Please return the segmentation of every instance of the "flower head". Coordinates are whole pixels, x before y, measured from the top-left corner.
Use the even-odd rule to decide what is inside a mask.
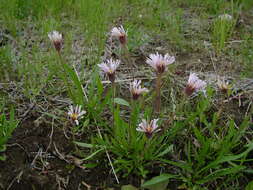
[[[222,79],[218,79],[217,84],[220,91],[224,93],[227,93],[230,87],[228,81],[227,83],[224,79],[220,80]]]
[[[124,29],[122,25],[119,27],[114,27],[111,31],[111,36],[118,39],[122,45],[125,45],[127,41],[127,33]]]
[[[160,54],[156,53],[157,54],[150,54],[148,59],[146,61],[147,65],[148,64],[155,69],[158,74],[162,74],[163,73],[167,70],[167,66],[175,62],[175,57],[173,56],[169,56],[169,54],[165,54],[164,56]]]
[[[230,15],[228,14],[222,14],[221,16],[220,14],[218,18],[222,20],[230,21],[234,18]]]
[[[54,45],[55,48],[59,53],[60,51],[61,50],[63,41],[62,34],[61,34],[57,31],[53,31],[49,33],[48,32],[48,36],[50,40],[51,40]]]
[[[79,125],[79,123],[78,119],[81,119],[82,117],[86,112],[87,111],[82,110],[80,105],[78,105],[75,107],[74,107],[71,105],[68,112],[68,115],[72,121],[76,123],[76,125]]]
[[[152,137],[153,133],[160,131],[161,130],[157,128],[159,127],[157,124],[158,119],[151,120],[149,124],[144,118],[140,124],[139,124],[138,128],[136,128],[137,131],[144,132],[147,137],[150,138]]]
[[[107,60],[104,62],[100,64],[98,64],[98,65],[103,72],[106,73],[110,81],[113,82],[115,81],[115,74],[116,70],[120,63],[120,61],[118,60],[108,59],[110,60]]]
[[[137,100],[142,93],[147,92],[148,92],[148,89],[146,88],[142,88],[141,85],[141,80],[134,80],[134,81],[130,83],[130,88],[129,88],[132,95],[132,98],[135,100]]]
[[[184,90],[186,95],[190,96],[195,92],[197,92],[201,90],[204,90],[206,86],[207,85],[205,81],[199,79],[195,73],[191,73],[189,77],[188,82],[185,88],[185,90]]]

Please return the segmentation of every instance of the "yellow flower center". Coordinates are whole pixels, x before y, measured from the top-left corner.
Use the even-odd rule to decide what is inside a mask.
[[[152,127],[150,126],[149,125],[146,129],[147,134],[148,133],[152,133]]]
[[[72,113],[71,115],[71,119],[74,120],[74,121],[78,119],[78,114],[76,113]]]

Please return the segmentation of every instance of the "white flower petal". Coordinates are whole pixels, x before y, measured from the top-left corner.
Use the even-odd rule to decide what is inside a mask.
[[[115,61],[112,59],[108,59],[110,60],[107,60],[104,62],[100,64],[98,64],[98,65],[103,72],[107,74],[111,74],[115,72],[120,63],[120,62],[119,60],[115,60]]]
[[[146,61],[146,63],[150,65],[152,67],[157,71],[163,72],[167,70],[167,67],[166,66],[175,62],[175,57],[173,56],[169,56],[169,54],[166,54],[163,56],[157,52],[155,53],[157,54],[150,54]],[[161,71],[158,69],[163,68],[162,71]]]

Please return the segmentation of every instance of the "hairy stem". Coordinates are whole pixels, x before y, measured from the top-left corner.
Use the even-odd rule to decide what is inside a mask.
[[[113,128],[115,124],[114,123],[115,108],[115,104],[114,100],[115,98],[115,90],[116,92],[115,87],[115,82],[113,81],[111,86],[112,90],[112,105],[113,103],[112,107],[113,105],[112,110],[112,114],[113,126]]]
[[[161,74],[157,74],[156,84],[155,93],[156,93],[155,98],[154,105],[154,109],[156,113],[160,114],[161,104],[161,79],[162,75]]]

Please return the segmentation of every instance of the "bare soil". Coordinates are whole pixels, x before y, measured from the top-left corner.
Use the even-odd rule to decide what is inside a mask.
[[[30,118],[22,123],[15,131],[12,137],[9,141],[7,150],[5,153],[8,159],[4,162],[0,162],[0,190],[43,190],[66,189],[70,190],[87,189],[90,185],[94,189],[102,189],[101,185],[106,184],[112,184],[114,183],[112,178],[105,169],[103,165],[91,170],[84,168],[80,168],[76,166],[72,159],[66,156],[66,160],[63,159],[57,152],[63,155],[68,155],[74,148],[74,146],[71,139],[68,140],[65,136],[62,129],[55,126],[52,133],[52,127],[45,124],[38,126],[34,125],[35,118]]]

